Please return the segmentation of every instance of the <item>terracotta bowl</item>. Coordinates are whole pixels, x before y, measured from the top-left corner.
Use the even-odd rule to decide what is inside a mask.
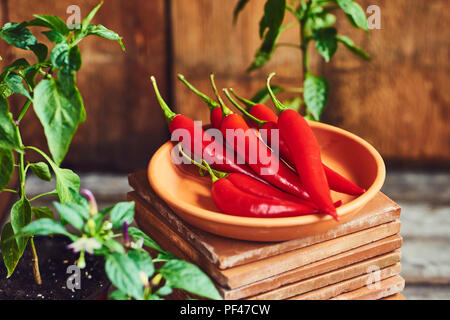
[[[226,237],[245,240],[258,241],[284,241],[322,233],[348,220],[380,191],[385,179],[385,167],[382,157],[369,143],[353,134],[339,128],[321,123],[309,122],[321,147],[323,161],[327,165],[367,190],[365,194],[355,197],[332,192],[333,201],[343,200],[343,205],[337,209],[341,221],[337,222],[329,216],[317,215],[283,218],[250,218],[233,216],[221,213],[214,203],[211,196],[211,179],[207,177],[201,177],[195,167],[190,165],[175,165],[171,160],[172,142],[165,143],[153,156],[148,167],[148,176],[150,184],[155,191],[169,206],[177,215],[190,224],[203,230]]]

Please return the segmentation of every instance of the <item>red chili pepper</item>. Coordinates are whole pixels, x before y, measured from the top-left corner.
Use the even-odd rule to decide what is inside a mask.
[[[302,183],[313,201],[318,205],[320,211],[333,216],[337,221],[339,218],[331,198],[329,186],[322,163],[319,145],[310,127],[307,122],[299,113],[284,106],[276,98],[270,87],[270,79],[275,75],[272,72],[267,81],[267,87],[275,105],[280,112],[278,123],[280,135],[287,143]]]
[[[221,105],[204,94],[197,89],[185,79],[183,75],[179,74],[178,75],[178,79],[184,83],[188,88],[194,92],[204,100],[210,109],[210,118],[211,124],[214,128],[219,129],[223,116]]]
[[[230,88],[231,93],[240,101],[246,106],[246,111],[251,115],[258,119],[260,119],[264,121],[278,123],[278,117],[274,111],[270,108],[263,104],[255,103],[249,100],[239,96],[235,93],[233,89]],[[259,128],[259,123],[249,118],[250,126],[254,128]]]
[[[151,80],[159,103],[169,124],[169,129],[171,133],[178,129],[186,130],[190,138],[190,141],[184,141],[183,136],[178,137],[184,148],[194,153],[201,153],[196,156],[205,157],[210,163],[211,161],[213,167],[219,170],[227,172],[235,172],[248,175],[256,179],[261,180],[247,165],[240,163],[245,161],[238,159],[231,159],[226,156],[235,153],[231,150],[228,152],[224,149],[223,144],[215,140],[199,126],[195,124],[193,120],[183,115],[174,113],[168,106],[162,98],[158,89],[155,78],[152,75]]]
[[[358,186],[335,171],[324,164],[323,165],[328,183],[331,190],[346,194],[358,196],[366,192],[366,190]],[[266,142],[269,146],[272,146],[271,135],[271,130],[278,130],[278,118],[272,110],[266,107],[273,114],[265,113],[261,113],[261,117],[254,114],[249,114],[247,110],[244,109],[234,102],[230,100],[234,105],[242,111],[245,116],[252,117],[250,121],[258,125],[259,129],[267,129]],[[294,161],[286,142],[282,137],[280,137],[278,149],[274,149],[275,153],[279,151],[280,156],[291,166],[294,167]],[[233,93],[240,101],[246,101],[245,105],[252,103],[251,101],[240,97],[237,94]],[[273,117],[275,115],[276,119],[274,122]]]
[[[205,162],[212,179],[213,183],[211,190],[213,200],[217,207],[224,213],[237,216],[263,218],[272,218],[289,217],[307,215],[316,213],[317,209],[311,208],[310,206],[294,202],[270,199],[249,193],[245,190],[239,188],[243,185],[236,186],[228,177],[224,178],[217,178],[209,167]]]
[[[239,157],[243,158],[248,165],[260,178],[285,191],[303,199],[310,199],[309,196],[302,187],[298,176],[284,163],[278,160],[279,159],[252,130],[241,116],[233,112],[224,105],[223,101],[220,100],[224,117],[221,122],[220,129],[225,140],[232,149],[236,152]],[[239,141],[244,141],[243,148],[239,148]],[[227,135],[228,129],[232,133],[233,137]],[[211,81],[213,84],[213,77]],[[264,155],[265,159],[262,158]]]

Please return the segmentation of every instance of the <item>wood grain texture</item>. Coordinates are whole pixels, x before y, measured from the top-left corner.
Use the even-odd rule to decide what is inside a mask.
[[[374,287],[369,289],[366,284],[371,283],[372,275],[368,274],[363,275],[345,281],[303,294],[288,299],[290,300],[326,300],[330,299],[343,300],[361,300],[366,299],[377,300],[402,291],[404,287],[404,280],[398,275],[402,269],[400,263],[380,270],[379,277],[379,288]],[[361,291],[353,292],[357,290],[363,290],[361,295]]]
[[[128,201],[134,201],[136,205],[136,221],[143,231],[151,234],[153,229],[157,229],[161,233],[165,235],[161,238],[154,238],[161,246],[174,245],[177,247],[196,264],[200,265],[210,276],[222,286],[228,288],[232,289],[271,277],[341,253],[391,236],[398,233],[401,225],[399,221],[395,221],[350,234],[295,250],[293,250],[260,260],[241,265],[224,270],[220,270],[216,267],[202,254],[190,244],[191,241],[182,236],[167,225],[157,210],[149,203],[144,200],[135,192],[132,192],[128,194]]]
[[[342,224],[326,233],[294,240],[275,243],[262,243],[247,241],[241,241],[232,239],[228,239],[208,233],[184,223],[154,192],[149,185],[146,173],[143,170],[129,175],[129,181],[130,185],[146,202],[151,203],[156,210],[172,227],[179,234],[190,241],[195,248],[200,252],[212,263],[216,265],[221,269],[225,269],[269,257],[274,255],[308,246],[317,243],[332,239],[337,237],[393,221],[400,217],[400,207],[384,195],[380,193],[376,198],[365,206],[351,221]],[[137,218],[146,218],[137,216]]]
[[[447,88],[450,67],[449,60],[450,45],[447,40],[450,34],[448,23],[450,16],[447,0],[436,0],[431,2],[415,0],[377,1],[361,0],[363,9],[375,4],[381,8],[381,30],[372,30],[370,37],[352,27],[343,14],[338,14],[338,31],[354,39],[355,43],[368,51],[374,59],[369,63],[356,57],[343,48],[339,49],[331,63],[326,64],[311,50],[312,72],[326,76],[330,81],[330,100],[323,120],[351,131],[372,143],[387,160],[403,163],[407,165],[433,163],[448,167],[450,158],[450,111],[450,92]],[[218,84],[222,87],[232,86],[244,95],[249,96],[263,86],[267,73],[277,71],[276,83],[297,87],[300,80],[300,56],[296,49],[280,48],[275,52],[274,59],[261,70],[250,74],[244,73],[260,43],[258,36],[258,24],[264,4],[263,0],[251,1],[241,15],[235,28],[231,24],[232,11],[237,1],[213,1],[205,0],[191,1],[175,0],[172,7],[174,71],[184,73],[186,77],[202,90],[211,94],[208,79],[209,72],[215,72]],[[180,83],[174,83],[176,105],[179,111],[207,122],[208,108]],[[293,28],[285,33],[280,40],[298,43],[298,31]]]
[[[290,297],[328,286],[357,277],[362,275],[366,275],[371,268],[376,268],[383,269],[400,262],[400,251],[396,251],[380,256],[336,270],[311,278],[284,286],[278,289],[261,294],[255,295],[248,299],[253,300],[277,300],[286,299]]]
[[[92,36],[85,39],[79,46],[83,56],[83,65],[78,75],[78,85],[87,110],[87,121],[80,126],[64,164],[79,169],[116,170],[126,171],[145,166],[149,157],[167,137],[166,125],[158,104],[151,89],[149,78],[152,74],[156,76],[163,95],[169,100],[169,86],[167,74],[168,64],[167,46],[169,37],[167,33],[166,0],[146,1],[142,0],[130,1],[111,0],[105,2],[92,23],[102,24],[122,35],[127,50],[124,54],[116,42]],[[74,2],[67,0],[56,1],[44,0],[38,1],[16,0],[5,0],[1,2],[9,11],[8,16],[2,15],[3,22],[14,21],[31,20],[34,13],[41,13],[57,15],[67,20],[66,8]],[[24,119],[22,128],[25,143],[45,147],[43,132],[35,115],[31,111]],[[81,0],[75,3],[81,8],[82,18],[97,4],[98,0]],[[26,52],[15,48],[11,58],[21,56]],[[13,101],[16,109],[23,102],[20,98]],[[35,34],[39,34],[39,28],[34,28]],[[45,41],[44,37],[40,35],[38,40]],[[8,58],[1,63],[10,62]],[[32,57],[28,52],[27,57]]]

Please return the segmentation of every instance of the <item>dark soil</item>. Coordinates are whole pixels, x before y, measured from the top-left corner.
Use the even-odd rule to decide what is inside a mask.
[[[94,299],[105,293],[109,286],[109,282],[104,271],[104,261],[103,257],[93,256],[86,254],[86,268],[81,270],[81,289],[68,289],[66,285],[68,279],[74,272],[67,273],[67,269],[70,265],[74,265],[79,256],[66,247],[70,240],[64,237],[56,236],[52,238],[48,237],[35,237],[35,244],[39,259],[39,264],[42,281],[42,285],[37,285],[34,280],[31,263],[31,251],[28,245],[12,276],[8,279],[6,278],[7,272],[2,260],[0,263],[0,300],[71,300]]]

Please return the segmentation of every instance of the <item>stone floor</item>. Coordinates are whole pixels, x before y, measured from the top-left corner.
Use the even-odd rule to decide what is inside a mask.
[[[388,175],[382,191],[402,206],[402,229],[401,233],[404,238],[404,243],[402,249],[402,275],[406,281],[406,286],[404,294],[408,299],[450,299],[450,172],[420,172],[388,170]],[[107,206],[115,202],[125,200],[125,193],[130,190],[126,175],[115,175],[91,173],[82,175],[82,186],[94,192],[101,207]],[[52,187],[44,185],[39,181],[30,177],[27,189],[29,193],[36,194],[48,190]]]

